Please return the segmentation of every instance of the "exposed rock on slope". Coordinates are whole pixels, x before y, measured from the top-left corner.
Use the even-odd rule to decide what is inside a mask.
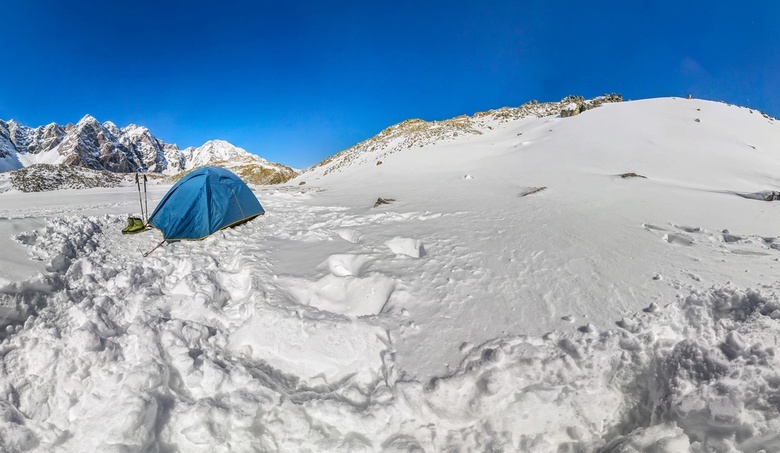
[[[565,101],[569,99],[570,103],[560,111],[560,117],[567,117],[574,116],[583,112],[600,106],[605,103],[616,102],[622,102],[622,95],[616,94],[610,94],[589,100],[587,100],[579,96],[570,96],[563,100]]]
[[[247,183],[260,185],[281,184],[299,175],[291,168],[279,164],[265,165],[249,162],[241,163],[218,161],[212,164],[229,169]]]
[[[12,187],[23,192],[37,192],[64,189],[78,189],[100,187],[118,187],[124,179],[122,175],[106,171],[89,169],[60,164],[61,165],[43,164],[35,164],[23,169],[11,172],[10,179]]]

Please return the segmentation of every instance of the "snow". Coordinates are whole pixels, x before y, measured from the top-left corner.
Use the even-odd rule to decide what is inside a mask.
[[[424,255],[425,251],[421,241],[411,238],[395,237],[385,242],[385,243],[391,251],[397,255],[403,255],[415,258],[419,258]]]
[[[5,172],[18,169],[22,167],[22,164],[19,160],[14,146],[8,139],[1,135],[0,136],[0,172]]]
[[[776,346],[780,335],[780,206],[755,195],[778,190],[780,125],[748,109],[712,102],[671,98],[607,104],[572,117],[481,118],[478,133],[434,137],[422,129],[426,141],[396,137],[346,165],[338,159],[301,175],[288,186],[253,187],[267,215],[199,241],[169,244],[142,258],[161,238],[157,231],[123,237],[125,214],[138,213],[138,198],[132,187],[60,191],[44,194],[0,192],[0,451],[637,451],[780,451],[780,356]],[[150,186],[150,207],[164,195],[167,186]],[[377,197],[395,200],[373,208]],[[646,177],[623,178],[630,171]]]
[[[60,154],[57,148],[55,148],[48,151],[44,151],[39,153],[21,153],[16,156],[19,162],[25,167],[36,164],[52,164],[54,165],[64,163],[66,156]]]
[[[5,172],[19,169],[23,167],[23,164],[19,160],[17,154],[10,154],[0,158],[0,172]]]

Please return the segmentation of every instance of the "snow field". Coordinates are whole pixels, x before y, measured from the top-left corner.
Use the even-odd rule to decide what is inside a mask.
[[[771,401],[780,396],[780,377],[776,346],[780,308],[773,286],[765,294],[728,287],[693,293],[680,301],[654,305],[603,330],[588,324],[569,332],[559,331],[543,336],[508,336],[480,344],[461,344],[465,358],[452,372],[422,381],[402,379],[394,359],[393,335],[372,319],[309,309],[288,295],[291,287],[314,293],[319,289],[268,274],[274,269],[261,245],[271,224],[310,246],[313,237],[326,244],[354,245],[335,232],[298,224],[281,227],[281,212],[294,206],[292,195],[278,194],[263,200],[271,209],[266,218],[218,234],[204,242],[171,244],[141,262],[134,247],[154,244],[152,233],[124,238],[118,233],[124,219],[113,216],[54,218],[49,226],[17,237],[47,263],[52,272],[22,285],[39,304],[3,343],[5,414],[2,429],[5,449],[39,449],[156,450],[172,443],[191,451],[274,449],[428,451],[455,448],[470,450],[558,451],[560,445],[589,452],[602,447],[658,451],[751,449],[737,440],[746,438],[763,447],[780,448],[777,432],[780,418]],[[379,240],[373,260],[358,254],[331,254],[316,268],[333,278],[358,278],[395,253]],[[395,218],[391,212],[370,218]]]

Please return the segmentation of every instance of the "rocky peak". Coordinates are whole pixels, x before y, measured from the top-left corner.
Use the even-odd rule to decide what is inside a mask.
[[[0,120],[0,171],[4,171],[4,169],[13,165],[9,162],[7,163],[5,162],[6,158],[10,159],[13,158],[16,151],[15,147],[11,141],[9,137],[8,127],[6,123]]]
[[[186,162],[184,154],[175,144],[164,144],[163,149],[163,154],[168,164],[168,173],[178,173],[184,170]]]
[[[0,120],[0,137],[3,137],[8,138],[9,136],[9,130],[8,123],[2,120]]]
[[[134,124],[131,124],[121,129],[121,133],[126,136],[140,136],[149,133],[148,128]]]
[[[14,144],[15,148],[21,152],[29,152],[32,146],[31,139],[33,129],[23,125],[11,119],[7,124],[7,135],[10,142]]]
[[[89,114],[86,114],[79,120],[77,124],[100,124],[96,118]]]
[[[33,141],[40,147],[41,151],[50,151],[60,144],[64,138],[66,134],[65,128],[54,123],[52,123],[44,127],[35,128]]]
[[[103,127],[111,133],[112,135],[117,136],[121,135],[121,131],[120,130],[114,123],[110,121],[107,121],[103,123]]]

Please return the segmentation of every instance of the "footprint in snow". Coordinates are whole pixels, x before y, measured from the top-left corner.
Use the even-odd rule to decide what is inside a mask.
[[[672,226],[679,230],[680,230],[687,233],[701,233],[703,230],[699,227],[695,227],[676,225],[672,224]]]
[[[334,231],[344,240],[354,244],[359,243],[361,240],[363,235],[359,231],[351,229],[338,229]]]
[[[681,232],[669,232],[669,230],[652,224],[643,223],[642,226],[647,230],[653,232],[663,232],[662,239],[669,244],[687,246],[692,246],[695,241],[691,235],[702,235],[711,242],[722,243],[722,247],[727,251],[735,255],[750,256],[765,256],[769,255],[768,250],[780,250],[780,244],[774,244],[774,238],[744,236],[732,234],[727,228],[719,232],[706,230],[700,227],[694,227],[674,224],[670,224],[672,227]],[[730,245],[740,245],[749,246],[752,244],[759,244],[758,250],[744,249],[731,249]],[[706,245],[708,241],[699,242]]]
[[[693,245],[694,241],[693,239],[685,235],[679,234],[668,233],[663,235],[663,239],[667,242],[671,244],[678,245],[689,246]]]
[[[337,277],[356,276],[360,276],[364,268],[373,261],[369,256],[356,254],[335,254],[328,257],[325,264],[330,272]]]
[[[667,231],[665,228],[650,224],[643,223],[642,226],[646,229],[650,231]]]
[[[731,251],[732,255],[733,254],[748,256],[766,256],[770,254],[764,252],[747,250],[736,249]]]

